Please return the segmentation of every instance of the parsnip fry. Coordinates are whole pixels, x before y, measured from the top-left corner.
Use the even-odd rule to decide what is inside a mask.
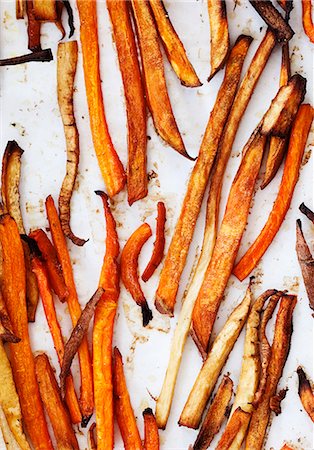
[[[302,16],[303,26],[305,33],[308,37],[312,44],[313,42],[314,44],[314,27],[312,19],[312,11],[311,0],[302,0]]]
[[[144,449],[147,450],[159,450],[160,446],[158,429],[155,417],[151,408],[147,408],[143,411],[144,425]]]
[[[167,89],[164,71],[162,55],[160,49],[157,31],[155,25],[153,15],[149,3],[145,0],[132,0],[131,2],[135,20],[141,56],[145,87],[148,106],[151,112],[156,132],[172,147],[178,152],[187,158],[192,159],[187,153],[181,136],[174,117]]]
[[[55,0],[32,0],[33,2],[33,12],[36,20],[53,22],[57,20],[57,1]]]
[[[73,95],[74,89],[74,80],[76,71],[78,50],[77,41],[69,41],[71,42],[59,43],[57,57],[57,90],[59,107],[64,130],[67,151],[66,166],[66,174],[63,181],[59,196],[59,212],[62,229],[65,235],[75,244],[80,246],[84,245],[86,241],[75,236],[70,227],[70,207],[71,199],[78,171],[80,149],[79,146],[79,136],[76,124],[74,113]]]
[[[210,25],[210,49],[211,72],[208,81],[210,81],[219,70],[222,69],[227,59],[230,48],[230,44],[226,4],[225,0],[208,0],[208,9]]]
[[[161,274],[155,302],[157,309],[162,313],[166,313],[172,316],[180,279],[185,265],[190,244],[192,240],[196,222],[199,214],[207,183],[224,127],[228,117],[236,92],[240,78],[242,66],[250,44],[252,39],[246,36],[240,36],[237,41],[231,52],[228,60],[224,79],[217,95],[215,104],[209,119],[198,157],[189,180],[188,186],[181,211],[164,264]]]
[[[299,381],[299,384],[298,391],[300,399],[305,410],[313,422],[314,422],[314,397],[313,390],[311,386],[310,382],[307,378],[305,373],[303,369],[299,366],[297,370],[298,377]]]
[[[43,353],[35,357],[36,374],[39,386],[41,398],[50,420],[55,436],[58,449],[67,450],[79,450],[78,443],[67,411],[61,399],[59,387],[55,378],[55,376],[46,354]]]
[[[226,414],[233,390],[233,382],[226,374],[220,384],[214,399],[209,408],[199,433],[193,447],[193,450],[206,450],[210,445],[215,435],[218,433],[223,422],[226,417]]]
[[[162,0],[149,0],[156,23],[159,35],[161,39],[170,64],[183,85],[189,87],[197,87],[202,85],[195,71],[186,54],[184,46],[176,32],[172,24],[164,4]]]
[[[3,296],[0,288],[0,339],[4,342],[9,342],[16,343],[20,341],[20,338],[14,334],[10,318],[4,301]]]
[[[215,450],[228,450],[233,448],[233,443],[234,441],[241,431],[243,427],[247,427],[250,419],[250,413],[242,410],[239,406],[233,414],[224,433],[217,446]]]
[[[183,425],[192,428],[198,428],[206,405],[213,390],[220,372],[224,365],[241,331],[249,313],[252,296],[250,284],[242,302],[233,310],[224,326],[216,338],[189,395],[188,399],[181,414],[179,421],[179,425]]]
[[[314,212],[309,209],[303,202],[299,207],[299,209],[314,225]]]
[[[250,0],[250,2],[255,9],[265,22],[271,28],[275,35],[278,42],[286,42],[290,40],[294,34],[294,32],[290,26],[285,20],[274,6],[270,0]]]

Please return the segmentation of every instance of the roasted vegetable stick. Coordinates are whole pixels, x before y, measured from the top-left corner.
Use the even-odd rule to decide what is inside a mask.
[[[123,249],[121,256],[121,274],[122,280],[126,288],[130,293],[135,302],[141,307],[143,322],[143,326],[146,326],[152,318],[152,312],[148,305],[140,285],[138,275],[138,257],[143,246],[152,234],[150,226],[146,223],[144,223],[130,236]]]
[[[204,195],[209,176],[217,150],[218,145],[233,102],[240,78],[242,66],[250,44],[252,39],[246,36],[240,36],[237,41],[231,52],[227,63],[225,77],[217,95],[216,101],[210,116],[202,143],[198,158],[196,162],[189,180],[188,186],[181,211],[164,264],[161,274],[155,302],[157,309],[162,313],[172,315],[180,280],[185,264],[189,248],[192,238]]]
[[[241,433],[242,427],[246,427],[249,422],[250,418],[250,413],[242,410],[239,406],[235,411],[230,420],[227,427],[218,444],[215,450],[228,450],[233,448],[233,443],[238,434]]]
[[[146,196],[148,191],[146,152],[147,142],[147,137],[146,126],[147,120],[146,105],[144,95],[144,91],[139,64],[135,39],[130,14],[130,9],[127,1],[123,1],[107,0],[107,6],[113,28],[113,33],[118,55],[119,64],[123,82],[126,105],[127,120],[128,128],[128,158],[127,179],[128,199],[129,205]]]
[[[4,301],[3,296],[0,288],[0,339],[4,342],[9,342],[16,343],[20,341],[20,338],[14,334],[10,318]]]
[[[33,2],[33,9],[34,15],[36,20],[53,22],[57,20],[57,1],[55,0],[32,0]]]
[[[72,267],[70,258],[66,243],[65,237],[62,230],[57,211],[51,196],[46,199],[46,209],[52,238],[63,273],[64,278],[68,291],[67,302],[73,326],[75,327],[81,315],[81,308],[79,303],[74,280]],[[86,426],[93,411],[94,404],[93,397],[93,384],[92,365],[91,358],[89,353],[87,337],[85,337],[82,342],[78,352],[80,365],[81,381],[81,390],[80,405],[83,418],[82,419],[83,426]]]
[[[132,0],[131,2],[135,20],[141,56],[145,86],[147,103],[152,115],[155,128],[160,137],[178,152],[187,158],[192,159],[187,153],[181,136],[174,117],[167,89],[164,71],[162,55],[160,49],[157,31],[155,25],[153,15],[149,3],[145,0]]]
[[[149,280],[160,263],[162,259],[164,254],[165,240],[165,230],[166,214],[166,210],[165,206],[163,202],[158,202],[157,207],[157,215],[156,236],[156,240],[154,244],[153,252],[151,258],[142,275],[142,280],[146,282]]]
[[[101,172],[104,179],[109,196],[112,197],[122,190],[125,184],[126,178],[122,164],[113,146],[110,136],[105,116],[99,66],[99,55],[96,2],[95,1],[77,0],[77,4],[80,20],[80,36],[82,48],[84,74],[87,98],[90,115],[90,123],[94,146]]]
[[[41,398],[50,420],[56,440],[57,448],[64,450],[78,450],[79,448],[77,440],[67,411],[61,399],[59,387],[55,378],[55,376],[46,354],[43,353],[35,357],[36,374],[39,386]]]
[[[22,450],[30,450],[30,447],[28,443],[22,427],[22,416],[20,404],[13,378],[12,370],[4,348],[2,343],[0,340],[0,371],[1,375],[0,392],[0,403],[4,418],[0,419],[0,428],[1,428],[5,439],[8,433],[4,432],[2,424],[3,420],[6,420],[9,429],[12,434],[14,439]]]
[[[13,219],[8,215],[2,215],[0,219],[0,242],[2,247],[3,257],[3,274],[4,272],[2,291],[12,325],[14,334],[21,338],[20,343],[9,344],[12,368],[14,380],[20,401],[23,418],[26,429],[34,448],[52,450],[53,448],[50,439],[42,405],[35,373],[35,366],[29,340],[26,301],[25,272],[23,249],[17,225]]]
[[[113,363],[114,397],[115,409],[115,413],[121,434],[124,444],[125,450],[142,450],[142,443],[137,426],[126,383],[123,367],[122,357],[117,347],[114,348]]]
[[[314,109],[309,105],[301,105],[293,125],[290,138],[288,150],[283,173],[281,183],[277,197],[267,221],[263,229],[256,240],[237,264],[233,272],[237,277],[241,281],[248,276],[255,267],[266,251],[277,233],[285,217],[290,205],[294,189],[298,180],[300,168],[305,147],[310,128],[314,115]]]
[[[302,15],[303,27],[306,34],[311,42],[314,43],[314,27],[312,19],[312,11],[311,0],[302,0]]]
[[[301,221],[297,219],[296,228],[296,248],[298,259],[300,266],[306,290],[308,296],[310,308],[314,310],[314,282],[313,284],[314,276],[314,262],[312,254],[306,241],[303,234]]]
[[[210,445],[215,435],[218,433],[223,422],[226,417],[228,406],[232,395],[233,389],[233,382],[226,374],[220,384],[214,399],[209,408],[199,433],[193,447],[193,450],[206,450]]]
[[[21,448],[18,444],[14,437],[13,433],[12,433],[7,421],[6,417],[0,404],[0,444],[4,443],[4,448],[7,450],[20,450]]]
[[[190,393],[179,420],[179,425],[183,425],[192,428],[198,428],[206,405],[213,390],[220,372],[224,365],[243,327],[248,315],[252,298],[251,287],[249,286],[242,302],[233,310],[224,326],[216,338],[201,369]]]
[[[313,211],[312,211],[303,203],[302,203],[299,208],[299,209],[314,225],[314,215]]]
[[[78,171],[80,149],[79,146],[79,136],[76,124],[74,113],[73,95],[74,89],[74,80],[76,71],[78,51],[77,41],[71,41],[63,43],[59,43],[57,57],[57,86],[58,102],[64,130],[67,151],[66,166],[66,174],[63,180],[59,196],[59,212],[62,229],[65,235],[75,244],[80,246],[84,245],[86,241],[75,236],[70,227],[70,207],[71,199]]]
[[[269,420],[271,411],[270,406],[270,400],[276,393],[277,386],[282,374],[283,369],[289,352],[292,329],[292,317],[294,308],[297,300],[296,296],[290,295],[284,295],[281,300],[276,320],[274,336],[271,353],[271,358],[269,364],[267,381],[264,395],[256,410],[253,412],[246,440],[246,450],[250,450],[253,448],[257,450],[262,449],[266,430]]]
[[[219,70],[222,69],[227,59],[230,48],[230,44],[226,4],[225,0],[208,0],[208,9],[210,25],[210,49],[211,72],[208,81],[210,81]]]
[[[90,427],[88,433],[88,446],[89,450],[97,450],[96,439],[95,441],[94,431],[96,427],[96,423],[94,422]]]
[[[313,390],[309,381],[307,378],[305,373],[303,369],[299,366],[297,370],[298,377],[299,381],[299,384],[298,391],[300,399],[305,410],[313,422],[314,422],[314,397]]]
[[[294,32],[290,26],[285,20],[274,6],[270,0],[250,0],[250,2],[255,9],[265,22],[271,28],[275,35],[278,42],[286,42],[290,40],[294,34]]]
[[[16,0],[16,19],[24,19],[25,9],[25,0]]]
[[[27,25],[28,43],[28,49],[35,53],[41,51],[41,45],[40,41],[41,35],[41,23],[35,19],[33,2],[32,0],[28,0],[27,2],[26,0],[26,9],[28,21]]]
[[[30,62],[46,62],[53,60],[53,57],[51,49],[44,49],[46,50],[42,50],[23,55],[10,58],[1,59],[0,62],[0,67],[16,65],[23,64]]]
[[[143,411],[144,425],[144,449],[147,450],[159,450],[160,446],[159,439],[159,434],[157,424],[153,412],[151,408],[147,408]]]
[[[151,6],[156,23],[159,35],[161,39],[169,61],[173,69],[183,85],[189,87],[197,87],[202,85],[195,71],[186,54],[184,46],[176,32],[170,20],[168,13],[162,0],[149,0],[150,6]]]

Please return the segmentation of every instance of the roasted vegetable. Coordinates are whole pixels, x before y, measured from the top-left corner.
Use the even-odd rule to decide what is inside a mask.
[[[0,67],[3,66],[10,66],[15,65],[24,64],[28,62],[48,62],[54,59],[53,58],[53,57],[51,49],[46,49],[34,52],[25,55],[2,59],[0,61]]]
[[[312,211],[303,203],[302,203],[299,208],[299,209],[314,225],[314,215],[313,211]]]
[[[41,22],[37,21],[34,13],[34,5],[32,0],[26,1],[26,9],[28,22],[27,23],[28,45],[28,49],[35,53],[36,53],[42,50],[40,41],[41,35]]]
[[[242,410],[239,406],[234,412],[222,437],[217,445],[216,450],[228,450],[233,448],[233,443],[238,434],[241,433],[242,427],[246,427],[250,419],[250,413]]]
[[[16,0],[16,19],[24,19],[25,9],[25,0]]]
[[[2,342],[9,342],[16,343],[20,341],[20,338],[14,334],[10,318],[4,301],[3,296],[0,289],[0,340],[2,340]]]
[[[94,431],[96,427],[96,423],[94,422],[90,427],[88,433],[88,446],[89,450],[97,450],[96,439],[95,441]]]
[[[250,2],[255,9],[265,22],[271,28],[275,35],[278,42],[286,42],[290,40],[294,34],[294,32],[290,26],[285,20],[274,6],[270,0],[250,0]]]
[[[313,282],[314,270],[314,262],[312,254],[306,241],[303,234],[301,221],[297,219],[296,226],[296,248],[298,259],[300,265],[305,286],[309,301],[310,306],[314,311],[314,286]]]
[[[314,422],[314,397],[313,390],[309,381],[307,378],[305,373],[303,369],[299,366],[297,370],[298,377],[299,381],[299,384],[298,391],[300,399],[305,410],[313,422]]]
[[[36,20],[53,22],[57,20],[57,1],[55,0],[32,0],[33,6],[33,13]]]
[[[158,429],[155,417],[151,408],[147,408],[143,411],[144,425],[144,449],[147,450],[159,450],[160,446]]]
[[[210,25],[210,49],[211,72],[208,81],[210,81],[219,70],[222,69],[227,59],[230,48],[230,44],[226,4],[225,0],[207,0]]]
[[[70,39],[73,35],[75,31],[74,21],[73,12],[71,5],[69,1],[70,0],[62,0],[63,3],[68,15],[68,23],[70,30],[69,37]]]
[[[314,43],[314,27],[312,19],[312,11],[311,0],[302,0],[302,15],[303,27],[306,34],[311,42],[312,43]]]

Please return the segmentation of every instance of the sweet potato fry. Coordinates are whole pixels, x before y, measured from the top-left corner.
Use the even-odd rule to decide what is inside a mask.
[[[240,36],[237,41],[231,52],[227,63],[225,76],[217,96],[215,104],[210,116],[199,154],[191,175],[181,211],[164,264],[161,274],[155,302],[157,309],[162,313],[172,315],[180,280],[185,264],[190,244],[192,240],[196,222],[199,214],[207,183],[216,153],[219,142],[233,102],[238,85],[244,60],[251,42],[251,38],[246,36]]]
[[[22,340],[18,343],[9,344],[12,368],[15,384],[20,400],[24,423],[32,444],[36,448],[51,450],[53,449],[50,439],[42,405],[35,373],[35,366],[29,340],[26,301],[25,272],[23,247],[20,238],[18,228],[15,222],[8,214],[0,216],[0,242],[2,247],[3,257],[3,282],[2,291],[13,329],[14,334]]]
[[[235,267],[233,272],[237,277],[241,281],[248,276],[255,267],[266,251],[277,233],[282,223],[289,208],[294,190],[299,176],[299,172],[306,143],[311,124],[314,116],[314,109],[309,105],[301,105],[298,112],[292,128],[287,155],[283,173],[281,183],[277,197],[271,212],[263,229],[255,241]]]
[[[50,420],[52,426],[58,449],[71,450],[78,450],[79,448],[77,440],[67,411],[61,399],[59,387],[55,378],[55,376],[46,354],[43,353],[36,356],[35,360],[36,374],[39,386],[41,398]]]
[[[87,98],[90,115],[90,122],[91,130],[95,151],[97,156],[100,169],[105,182],[108,193],[111,198],[123,189],[126,179],[122,164],[113,146],[110,136],[105,116],[99,66],[99,52],[98,39],[96,1],[77,0],[77,4],[80,20],[80,36],[82,48],[84,74]]]
[[[164,254],[165,240],[165,230],[166,214],[166,210],[165,206],[163,202],[158,202],[157,207],[157,215],[156,236],[156,240],[154,244],[153,252],[151,258],[142,275],[142,280],[146,282],[149,280],[158,266],[160,264]]]
[[[147,167],[146,156],[147,138],[146,127],[147,120],[146,105],[144,95],[144,91],[139,64],[135,39],[130,16],[130,10],[126,1],[107,0],[107,6],[113,28],[113,33],[118,55],[119,64],[123,82],[126,105],[127,120],[128,126],[128,158],[127,179],[128,199],[129,205],[146,196],[148,191],[147,175],[146,171]]]
[[[135,302],[141,307],[143,322],[143,326],[146,326],[152,318],[152,312],[149,307],[142,291],[138,277],[138,257],[143,246],[152,234],[150,226],[146,223],[144,223],[130,236],[123,249],[121,256],[121,274],[122,280],[126,288],[130,293]]]
[[[193,447],[193,450],[205,450],[209,447],[211,442],[216,434],[218,433],[223,422],[226,417],[228,406],[232,395],[233,389],[233,382],[226,374],[220,384],[214,399],[209,408],[199,433]]]
[[[227,427],[218,444],[215,450],[228,450],[233,448],[233,443],[235,439],[241,430],[244,425],[246,427],[249,422],[250,418],[250,413],[246,411],[243,411],[239,406],[235,411],[230,420]]]
[[[302,0],[302,16],[303,26],[305,33],[308,37],[311,42],[314,43],[314,27],[312,19],[312,11],[311,0]]]
[[[309,209],[304,203],[302,203],[299,208],[299,209],[314,225],[314,212]]]
[[[242,302],[233,310],[224,326],[216,338],[201,369],[190,393],[179,420],[179,424],[194,429],[198,428],[205,408],[218,377],[241,331],[249,313],[252,296],[250,284]]]
[[[253,412],[246,440],[246,450],[254,449],[258,450],[262,448],[266,430],[269,420],[271,411],[270,406],[270,400],[276,393],[277,386],[282,374],[283,369],[289,352],[292,330],[292,317],[294,308],[297,300],[296,296],[290,295],[284,295],[281,300],[277,316],[270,360],[268,370],[268,374],[265,391],[263,397],[256,410]]]
[[[172,24],[164,4],[162,0],[149,0],[150,5],[153,13],[159,34],[169,61],[173,69],[183,85],[187,87],[197,87],[202,85],[195,71],[186,54],[184,46],[176,32]]]
[[[208,81],[210,81],[219,70],[223,68],[227,59],[230,48],[230,44],[226,4],[225,0],[208,0],[208,9],[210,25],[210,49],[211,72]]]
[[[51,196],[46,199],[46,209],[51,233],[53,241],[62,270],[66,286],[68,291],[67,302],[73,326],[75,327],[81,315],[81,308],[79,303],[74,280],[72,267],[70,258],[66,243],[65,237],[63,234],[58,214]],[[89,353],[87,337],[84,337],[78,352],[81,376],[81,389],[80,406],[82,414],[82,423],[85,427],[93,411],[94,404],[93,397],[93,379],[91,358]]]
[[[147,450],[159,450],[160,446],[158,429],[155,417],[151,408],[147,408],[143,411],[144,425],[144,449]]]
[[[164,71],[162,55],[160,49],[157,31],[155,25],[153,15],[149,3],[145,0],[132,0],[131,2],[135,20],[141,56],[147,103],[152,115],[153,120],[156,131],[160,136],[164,140],[179,153],[188,158],[192,159],[187,153],[181,136],[174,117],[167,89]]]
[[[313,422],[314,422],[314,397],[313,390],[311,386],[310,382],[307,378],[305,373],[303,369],[299,366],[297,370],[298,377],[299,381],[299,385],[298,390],[300,399],[305,410]]]
[[[314,262],[312,254],[306,241],[303,234],[301,221],[297,219],[296,226],[296,248],[298,259],[300,266],[306,290],[308,296],[310,308],[314,310],[314,286],[313,282],[314,270]]]
[[[74,113],[73,95],[74,89],[74,80],[76,71],[78,51],[77,41],[71,41],[58,44],[57,63],[57,86],[58,102],[64,130],[67,151],[66,166],[66,174],[63,180],[58,200],[60,221],[64,234],[75,244],[81,246],[85,244],[86,240],[78,238],[72,231],[70,225],[70,204],[73,191],[78,170],[80,149],[79,146],[79,136],[76,124]]]
[[[290,40],[294,34],[294,32],[290,26],[285,20],[279,12],[274,6],[270,0],[250,0],[250,2],[254,8],[266,23],[270,27],[274,33],[278,42],[286,42]]]
[[[53,22],[57,20],[57,1],[55,0],[32,0],[33,2],[33,12],[36,20]]]
[[[114,348],[113,363],[114,398],[115,413],[124,444],[125,450],[142,450],[142,444],[136,422],[134,413],[127,388],[123,367],[123,363],[121,354],[117,347]]]
[[[20,338],[14,334],[12,326],[4,300],[0,289],[0,340],[2,340],[2,342],[9,342],[16,343],[20,341]]]

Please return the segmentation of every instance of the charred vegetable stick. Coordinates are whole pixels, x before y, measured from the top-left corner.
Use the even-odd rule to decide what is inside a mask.
[[[27,432],[34,447],[37,448],[51,450],[53,449],[50,439],[42,405],[35,373],[35,366],[29,340],[26,301],[25,270],[23,249],[17,225],[13,219],[8,215],[3,215],[0,219],[0,242],[2,247],[3,257],[3,282],[2,291],[13,329],[14,334],[18,336],[21,340],[19,343],[9,344],[12,368],[15,384],[20,400],[23,419]]]
[[[161,262],[164,254],[165,240],[165,230],[166,214],[166,210],[165,206],[163,202],[158,202],[157,207],[157,217],[156,236],[156,240],[154,244],[153,252],[151,258],[142,275],[142,281],[148,281],[155,271]]]
[[[28,41],[28,49],[35,53],[42,50],[41,49],[41,45],[40,41],[41,33],[41,24],[40,22],[36,20],[34,13],[34,7],[33,2],[34,1],[30,0],[26,2],[26,9],[28,21],[27,27]]]
[[[237,41],[231,52],[227,63],[225,76],[217,96],[215,104],[209,119],[198,157],[189,180],[188,186],[181,211],[164,264],[161,274],[155,302],[157,309],[162,313],[172,315],[174,307],[180,279],[184,268],[190,244],[192,240],[196,222],[199,214],[209,176],[214,160],[217,151],[218,145],[234,99],[240,78],[242,66],[250,44],[252,39],[246,36],[240,36]]]
[[[97,450],[96,439],[95,441],[94,431],[96,427],[96,423],[93,423],[90,427],[88,433],[88,446],[89,450]]]
[[[127,179],[128,199],[129,205],[146,196],[148,191],[147,173],[147,158],[146,154],[147,146],[147,132],[146,134],[147,120],[146,105],[144,95],[144,91],[138,57],[136,44],[130,14],[130,10],[127,1],[123,1],[107,0],[107,6],[113,28],[114,39],[116,45],[120,69],[122,77],[125,97],[128,128],[128,160]]]
[[[285,20],[274,6],[270,0],[250,0],[250,2],[255,9],[265,22],[271,28],[275,35],[278,42],[286,42],[290,40],[294,34],[294,32],[290,26]]]
[[[230,48],[230,44],[226,4],[225,0],[208,0],[208,9],[210,25],[210,49],[211,72],[208,81],[210,81],[219,70],[222,69],[227,59]]]
[[[68,291],[67,302],[73,326],[75,327],[81,315],[81,308],[79,303],[74,280],[72,267],[70,258],[66,243],[66,240],[62,230],[58,214],[51,196],[46,199],[46,209],[52,238],[63,273],[64,278]],[[80,366],[81,380],[81,390],[80,405],[83,418],[82,423],[86,426],[90,417],[93,412],[94,403],[93,398],[93,379],[91,358],[89,353],[87,337],[84,337],[78,352]]]
[[[74,80],[76,71],[78,50],[77,41],[69,41],[71,42],[59,43],[58,47],[57,62],[57,84],[58,102],[64,130],[67,151],[66,168],[66,174],[64,178],[59,196],[59,212],[62,229],[65,235],[75,244],[80,246],[84,245],[86,241],[75,236],[70,227],[70,204],[73,191],[78,170],[80,149],[79,148],[79,136],[76,124],[74,113],[73,95],[74,89]]]
[[[153,412],[151,408],[147,408],[143,411],[144,425],[144,449],[147,450],[159,450],[160,446],[159,439],[159,434],[157,424]]]
[[[16,19],[24,19],[25,9],[25,1],[23,0],[16,0]]]
[[[60,385],[61,395],[64,400],[66,390],[66,380],[70,372],[71,365],[74,357],[78,350],[81,344],[83,339],[86,335],[88,330],[89,324],[94,314],[97,304],[101,298],[104,292],[103,288],[98,288],[97,290],[88,302],[83,310],[79,319],[77,323],[72,331],[71,335],[64,348],[64,355],[61,368],[60,377]]]
[[[303,203],[302,203],[299,208],[299,209],[314,225],[314,215],[313,211],[312,211]]]
[[[156,131],[160,136],[165,141],[178,152],[187,158],[192,159],[187,153],[181,136],[174,117],[169,97],[165,78],[162,54],[160,49],[158,36],[154,21],[153,15],[149,3],[145,0],[133,0],[131,2],[135,20],[141,56],[147,103],[152,115],[153,120]]]
[[[161,39],[170,64],[183,85],[187,87],[197,87],[202,85],[195,71],[186,54],[184,46],[176,32],[172,24],[164,4],[162,0],[149,0],[150,6],[151,6],[156,23],[159,35]]]
[[[314,115],[314,109],[309,105],[301,105],[292,128],[287,155],[279,191],[271,212],[265,225],[258,237],[249,249],[237,264],[233,272],[237,277],[241,281],[248,276],[255,267],[266,251],[280,228],[291,203],[292,197],[299,175],[300,168],[305,147],[310,128]]]
[[[250,413],[242,410],[239,406],[235,411],[231,418],[225,431],[216,448],[216,450],[228,450],[233,447],[233,443],[235,439],[243,427],[247,425],[250,419]]]
[[[49,239],[44,231],[40,229],[36,229],[30,233],[30,237],[36,241],[46,268],[48,275],[49,283],[61,302],[65,302],[67,297],[69,293],[65,283],[63,275],[61,266],[59,262],[56,250]]]
[[[10,58],[1,59],[0,62],[0,67],[5,66],[9,66],[23,64],[30,62],[48,62],[54,59],[51,50],[52,49],[46,49],[24,55]]]
[[[0,429],[2,430],[5,440],[12,434],[11,441],[13,438],[19,446],[18,448],[24,450],[30,450],[30,447],[28,443],[22,427],[22,416],[20,404],[13,378],[12,370],[4,348],[2,343],[0,340],[0,371],[1,375],[0,392],[0,403],[3,415],[0,419]],[[8,430],[4,430],[6,421]]]
[[[100,169],[105,182],[108,193],[111,198],[123,189],[126,180],[124,170],[121,162],[113,146],[110,136],[105,116],[99,66],[99,52],[98,39],[96,1],[76,0],[80,18],[80,36],[82,48],[84,74],[87,98],[90,115],[90,122],[91,130],[95,151],[97,156]]]
[[[211,394],[214,388],[219,375],[243,327],[248,315],[252,298],[251,287],[249,286],[242,302],[233,310],[224,326],[216,338],[196,380],[190,393],[179,420],[179,424],[194,429],[198,428],[205,408]]]
[[[53,22],[57,20],[57,1],[55,0],[32,0],[33,2],[33,12],[36,20]]]
[[[193,450],[206,450],[210,445],[214,437],[219,431],[222,424],[226,417],[228,406],[231,399],[232,394],[233,390],[233,382],[229,377],[225,375],[209,408],[199,433],[193,447]]]
[[[0,289],[0,339],[4,342],[9,342],[16,343],[20,341],[20,338],[17,336],[15,336],[13,330],[9,315],[4,301],[3,296]]]
[[[136,422],[134,413],[127,388],[123,367],[122,357],[117,347],[114,348],[113,363],[114,397],[115,409],[115,413],[124,444],[125,450],[142,450],[142,444]]]
[[[314,43],[314,27],[312,19],[312,11],[311,0],[302,0],[302,13],[303,27],[306,34],[311,42]]]
[[[50,420],[56,440],[57,447],[60,449],[69,450],[78,450],[79,448],[75,434],[71,424],[70,418],[61,398],[59,388],[52,368],[49,362],[47,355],[43,353],[35,357],[36,374],[39,386],[41,398]]]
[[[305,373],[303,369],[299,366],[297,370],[298,377],[299,381],[299,385],[298,390],[300,399],[305,410],[313,422],[314,422],[314,397],[313,390],[309,381],[307,378]]]
[[[119,242],[116,230],[116,224],[110,209],[107,196],[102,191],[96,191],[96,194],[101,196],[104,206],[106,225],[106,252],[104,258],[99,284],[105,291],[103,297],[99,302],[96,308],[94,320],[93,335],[93,366],[94,388],[95,407],[97,428],[96,429],[98,450],[107,449],[112,449],[114,446],[114,423],[112,359],[112,344],[114,324],[118,299],[120,291],[119,283],[120,277],[119,265],[117,261],[119,254]]]
[[[253,412],[246,440],[246,450],[253,449],[262,449],[266,430],[269,420],[271,411],[270,406],[270,400],[276,393],[277,386],[282,374],[283,369],[289,352],[292,330],[292,317],[294,308],[297,300],[296,296],[286,295],[282,297],[277,315],[273,342],[268,370],[268,374],[265,391],[262,399],[256,410]]]
[[[296,248],[298,259],[301,269],[302,275],[306,289],[309,301],[310,306],[314,311],[314,285],[313,281],[314,271],[314,260],[308,245],[305,239],[303,234],[301,221],[297,219],[296,228]]]
[[[47,274],[44,265],[38,257],[34,256],[32,258],[32,267],[37,279],[44,310],[46,318],[50,331],[61,368],[64,356],[64,343],[60,327],[55,310],[53,298],[50,289]],[[78,401],[75,391],[72,375],[68,375],[66,382],[66,391],[65,398],[69,411],[71,419],[73,423],[81,423],[82,418]]]
[[[126,288],[130,293],[135,302],[141,307],[143,322],[143,326],[146,326],[153,317],[141,288],[138,275],[138,260],[140,252],[144,244],[150,237],[152,235],[150,226],[146,223],[144,223],[130,236],[123,249],[121,256],[121,274],[123,282]]]

